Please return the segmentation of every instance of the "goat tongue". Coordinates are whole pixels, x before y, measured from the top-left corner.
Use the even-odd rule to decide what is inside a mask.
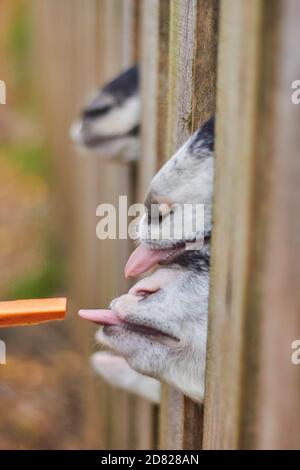
[[[148,247],[143,244],[140,244],[131,255],[128,260],[125,267],[125,278],[136,276],[145,272],[161,261],[165,260],[174,249],[156,250],[152,249]]]
[[[90,321],[104,326],[107,325],[111,325],[122,324],[123,322],[122,320],[114,311],[106,309],[91,309],[89,310],[79,310],[78,314],[83,318]]]

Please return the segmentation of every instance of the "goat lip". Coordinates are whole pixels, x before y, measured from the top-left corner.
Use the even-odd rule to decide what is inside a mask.
[[[118,135],[109,135],[100,137],[96,135],[87,135],[82,137],[81,141],[78,142],[82,144],[87,148],[92,149],[102,145],[117,141],[117,140],[124,139],[131,137],[134,137],[134,133],[133,135],[131,130],[128,132],[122,133]]]
[[[129,321],[125,321],[121,324],[112,324],[104,326],[104,333],[108,336],[113,335],[115,329],[120,327],[125,330],[139,335],[151,338],[152,340],[156,340],[162,342],[176,344],[180,342],[180,339],[172,334],[150,326],[145,324],[140,324]]]
[[[148,247],[142,243],[134,251],[129,258],[125,267],[125,278],[134,277],[147,271],[157,264],[159,263],[163,264],[165,262],[171,257],[173,258],[172,254],[178,251],[178,247],[174,247],[167,249],[153,249]]]
[[[110,326],[115,325],[124,324],[124,322],[114,311],[107,309],[93,309],[85,310],[81,309],[78,313],[80,317],[102,326]]]
[[[108,309],[92,309],[90,310],[81,310],[78,312],[80,317],[90,321],[105,328],[104,332],[109,336],[113,332],[113,328],[120,326],[127,330],[144,336],[160,338],[164,337],[170,341],[178,343],[179,339],[172,335],[160,330],[150,326],[141,324],[134,323],[129,321],[123,320],[113,311]]]

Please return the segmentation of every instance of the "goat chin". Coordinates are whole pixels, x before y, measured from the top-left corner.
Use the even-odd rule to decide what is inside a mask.
[[[96,352],[91,357],[91,363],[94,370],[107,382],[111,385],[144,398],[155,404],[160,404],[160,391],[161,387],[160,382],[152,378],[144,376],[135,371],[131,368],[123,357],[114,355],[108,352]]]
[[[76,145],[76,149],[81,156],[85,157],[89,155],[93,155],[104,160],[122,163],[132,162],[138,160],[140,145],[140,141],[139,136],[134,137],[128,136],[121,136],[112,140],[105,141],[105,139],[101,139],[96,137],[94,143],[89,143],[89,140],[84,133],[80,133],[80,128],[82,128],[82,122],[75,122],[69,131],[72,139]]]

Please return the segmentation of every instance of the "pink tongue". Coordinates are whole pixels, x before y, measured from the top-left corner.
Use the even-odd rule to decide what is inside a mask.
[[[159,262],[167,258],[169,254],[173,251],[173,249],[163,250],[154,250],[149,248],[143,244],[141,244],[134,251],[129,258],[125,267],[125,278],[133,277],[143,273],[147,271]]]
[[[102,325],[112,325],[121,324],[123,323],[122,319],[118,317],[116,313],[111,310],[103,309],[98,309],[92,310],[79,310],[78,314],[83,318],[92,322]]]

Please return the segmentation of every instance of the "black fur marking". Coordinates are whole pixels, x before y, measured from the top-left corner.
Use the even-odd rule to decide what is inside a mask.
[[[136,126],[129,131],[126,135],[131,136],[139,136],[140,132],[140,126],[138,125]]]
[[[102,90],[103,92],[111,95],[120,103],[121,103],[138,92],[139,78],[139,74],[138,65],[134,65],[134,66],[130,68],[121,74],[113,80],[105,85]]]
[[[186,250],[181,254],[174,260],[171,262],[182,267],[186,269],[193,270],[197,272],[209,272],[210,260],[210,248],[209,250],[210,242],[210,237],[205,238],[205,242],[204,246],[200,249],[192,250]]]
[[[112,81],[106,84],[103,88],[99,90],[99,94],[86,106],[81,115],[83,120],[87,120],[103,116],[109,113],[113,107],[122,105],[127,99],[138,94],[138,66],[136,65],[118,76]],[[109,103],[103,101],[103,95],[110,95]],[[135,135],[139,133],[137,131]]]
[[[213,116],[203,124],[193,136],[189,149],[191,155],[197,158],[207,157],[208,153],[212,153],[214,149],[214,132],[215,120],[214,116]]]
[[[95,100],[97,101],[93,101],[87,108],[86,107],[82,113],[82,119],[90,119],[99,117],[106,114],[112,109],[112,105],[107,105],[101,106],[100,102],[98,105],[98,99]]]

